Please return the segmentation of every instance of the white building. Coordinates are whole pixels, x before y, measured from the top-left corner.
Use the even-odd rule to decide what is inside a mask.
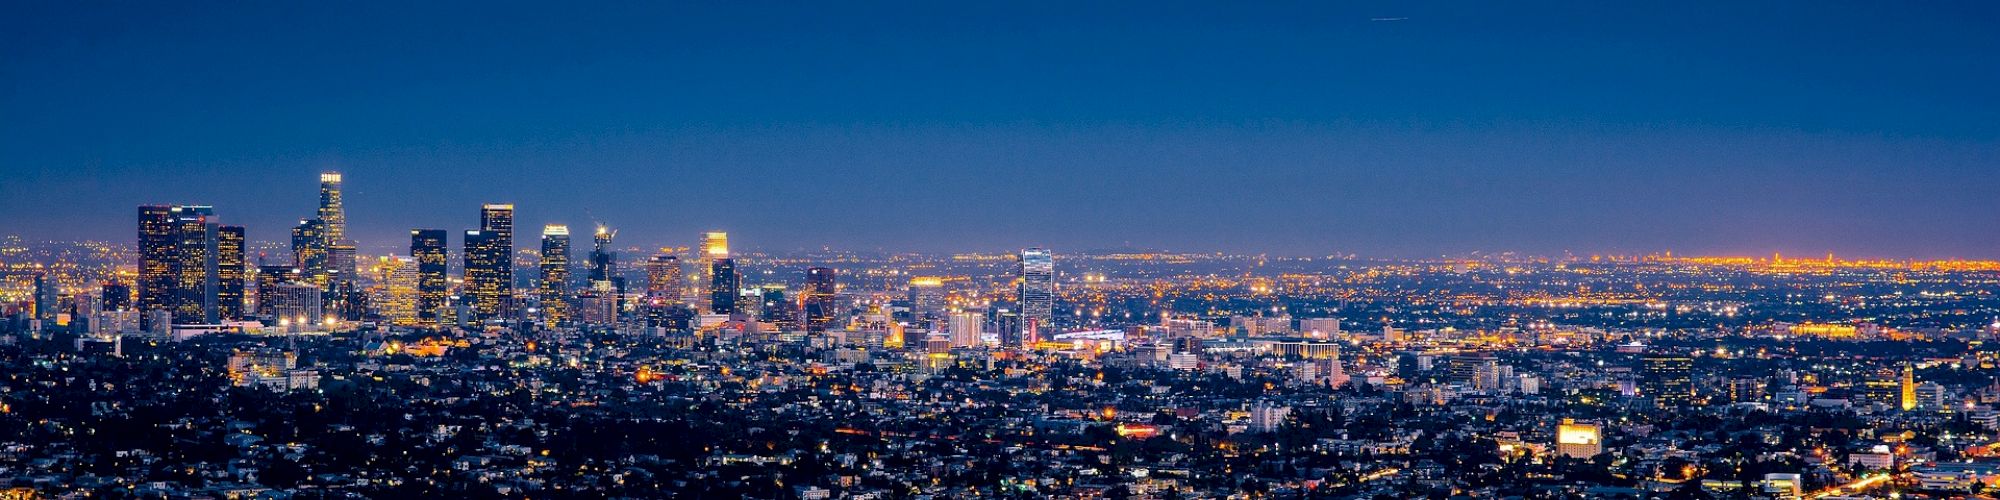
[[[950,316],[947,327],[950,334],[951,345],[956,348],[965,347],[975,347],[982,344],[984,335],[983,329],[984,315],[976,312],[957,312]]]

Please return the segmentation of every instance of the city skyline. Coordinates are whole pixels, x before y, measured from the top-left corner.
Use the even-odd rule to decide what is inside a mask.
[[[342,231],[346,221],[340,205],[343,172],[326,171],[318,173],[321,184],[317,216],[300,220],[299,225],[288,229],[277,239],[247,238],[246,243],[283,246],[289,237],[295,249],[303,241],[317,242],[307,245],[322,255],[331,250],[335,254],[318,259],[348,260],[350,269],[356,252],[409,257],[407,241],[387,242],[358,242],[352,239],[334,236],[333,231]],[[1552,255],[1503,249],[1491,251],[1475,250],[1453,255],[1410,256],[1404,255],[1373,255],[1336,251],[1325,254],[1278,254],[1271,252],[1232,252],[1150,247],[1128,244],[1076,249],[1072,252],[1095,253],[1126,251],[1211,253],[1311,257],[1347,255],[1365,259],[1375,258],[1386,259],[1460,258],[1513,254],[1536,258],[1572,258],[1656,256],[1675,256],[1674,248],[1638,249],[1628,252],[1602,252],[1563,250]],[[1829,251],[1822,253],[1774,250],[1763,254],[1720,252],[1722,253],[1678,252],[1683,257],[1774,259],[1877,260],[1964,260],[1989,261],[1998,259],[1959,256],[1855,255]],[[627,248],[702,254],[711,241],[698,248],[692,243],[696,237],[675,238],[667,236],[654,242],[643,242]],[[896,249],[827,245],[821,247],[784,249],[754,246],[754,251],[778,254],[827,250],[840,252],[875,251],[898,253]],[[594,220],[598,249],[608,249],[617,230],[601,220]],[[1037,250],[1032,245],[1016,248],[965,248],[931,251],[926,253],[1008,253],[1020,250]],[[483,203],[481,217],[496,207],[502,207],[511,214],[513,203]],[[533,251],[535,244],[519,248],[520,242],[509,236],[517,249],[508,251]],[[567,222],[549,222],[544,227],[562,227],[567,230]],[[706,238],[714,238],[717,232],[705,231]],[[322,220],[338,220],[336,224],[325,224]],[[337,269],[338,264],[317,264]],[[578,261],[585,265],[597,265],[590,261]],[[432,230],[420,227],[406,231]],[[282,256],[258,255],[268,259]],[[182,206],[178,205],[140,205],[146,206]],[[237,232],[246,231],[238,224]],[[208,207],[212,205],[185,205]],[[468,235],[478,231],[468,230]]]
[[[777,12],[702,4],[561,14],[505,5],[452,23],[431,23],[462,13],[441,4],[392,12],[368,6],[317,12],[269,8],[94,11],[80,6],[35,5],[0,32],[0,43],[29,49],[0,63],[0,108],[15,118],[0,125],[0,231],[33,239],[119,240],[132,205],[217,205],[255,241],[273,241],[312,206],[295,180],[331,169],[346,173],[347,238],[372,249],[393,248],[410,228],[457,228],[468,205],[518,203],[524,226],[605,221],[639,244],[672,244],[714,227],[745,235],[744,248],[964,251],[1138,247],[1204,252],[1430,257],[1478,252],[1846,255],[1891,258],[2000,258],[2000,139],[1991,92],[2000,77],[1969,62],[2000,49],[1974,20],[1992,18],[1992,5],[1950,3],[1900,8],[1832,8],[1807,13],[1724,3],[1666,13],[1640,6],[1267,5],[1243,10],[1169,4],[1135,17],[1129,5],[1094,5],[1055,19],[970,5]],[[441,26],[435,33],[348,38],[408,24]],[[555,42],[484,44],[526,31]],[[871,217],[819,217],[828,209],[873,213]]]
[[[595,3],[239,3],[21,3],[0,9],[0,498],[503,498],[1670,499],[1993,498],[2000,493],[2000,87],[2000,2],[1415,2]]]

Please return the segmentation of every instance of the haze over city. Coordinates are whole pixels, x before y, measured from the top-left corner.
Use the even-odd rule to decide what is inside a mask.
[[[567,9],[531,4],[135,5],[112,9],[77,3],[16,4],[0,26],[0,232],[35,239],[127,239],[132,205],[166,203],[212,204],[256,241],[282,241],[311,197],[296,181],[326,170],[347,173],[354,239],[365,248],[396,248],[409,227],[460,227],[482,202],[516,203],[524,224],[611,222],[633,243],[686,246],[700,230],[728,228],[747,250],[995,251],[1038,245],[1071,250],[1134,248],[1306,255],[1417,257],[1515,251],[1542,255],[1624,253],[2000,258],[2000,118],[1991,3],[1756,5],[1707,1],[1660,6],[1521,3],[1474,5],[1367,2],[1228,5],[1137,3],[996,5],[867,3],[816,5],[669,4]]]

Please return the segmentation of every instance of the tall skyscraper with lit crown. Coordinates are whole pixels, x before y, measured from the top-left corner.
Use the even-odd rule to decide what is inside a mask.
[[[342,190],[343,174],[336,172],[320,173],[319,203],[316,217],[324,224],[324,240],[330,243],[346,243],[346,223]]]

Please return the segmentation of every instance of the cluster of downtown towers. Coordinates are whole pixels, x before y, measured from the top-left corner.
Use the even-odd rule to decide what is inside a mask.
[[[726,318],[750,312],[738,304],[747,298],[764,302],[756,320],[813,332],[839,327],[844,315],[837,299],[836,270],[822,266],[805,269],[805,288],[795,304],[768,291],[745,290],[728,249],[726,232],[708,232],[698,255],[698,277],[685,277],[679,257],[662,253],[642,262],[646,277],[644,290],[629,290],[611,246],[615,232],[601,226],[595,231],[583,287],[572,282],[570,230],[562,224],[544,227],[539,258],[540,277],[530,297],[514,293],[514,205],[484,204],[477,229],[463,231],[463,276],[455,290],[449,276],[448,231],[441,229],[412,229],[408,258],[392,262],[389,272],[402,278],[405,300],[375,300],[358,285],[356,246],[347,236],[341,173],[322,173],[317,214],[301,222],[291,230],[292,263],[251,267],[246,261],[244,227],[219,225],[213,207],[193,205],[148,205],[138,207],[138,268],[136,308],[141,330],[156,331],[188,325],[216,325],[253,320],[289,330],[330,328],[335,323],[375,320],[420,327],[538,322],[543,326],[610,325],[626,321],[681,332],[709,323],[700,313]],[[1054,258],[1046,249],[1030,248],[1020,254],[1016,326],[999,330],[1012,343],[1031,342],[1053,322]],[[131,305],[110,298],[129,296],[120,284],[105,284],[106,309]],[[254,283],[253,296],[246,297],[246,283]]]

